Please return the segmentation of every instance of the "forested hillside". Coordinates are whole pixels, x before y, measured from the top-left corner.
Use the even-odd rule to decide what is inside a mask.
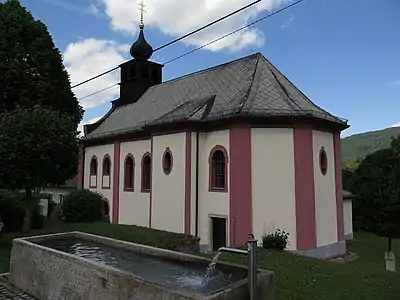
[[[357,160],[357,158],[363,158],[367,155],[376,151],[390,146],[391,138],[392,137],[400,134],[400,127],[391,127],[383,130],[367,132],[355,135],[342,139],[342,161],[343,165],[351,161]]]

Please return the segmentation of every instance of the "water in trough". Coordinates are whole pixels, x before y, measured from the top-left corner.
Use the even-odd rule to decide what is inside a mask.
[[[237,281],[245,278],[246,273],[227,274],[216,268],[216,260],[207,269],[205,265],[189,263],[146,255],[140,254],[135,252],[95,243],[83,239],[67,238],[60,238],[39,243],[47,247],[111,266],[134,274],[144,279],[181,290],[191,291],[203,294],[209,294],[224,288]]]

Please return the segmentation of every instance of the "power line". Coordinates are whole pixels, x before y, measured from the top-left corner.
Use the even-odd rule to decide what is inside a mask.
[[[78,101],[80,101],[84,99],[88,98],[102,92],[112,88],[115,86],[116,86],[120,83],[116,83],[114,84],[102,89],[87,95],[83,97],[78,99]]]
[[[118,69],[120,67],[118,66],[116,67],[114,67],[114,68],[97,75],[84,81],[74,85],[74,86],[71,87],[71,89],[77,87],[86,83],[93,80],[105,75]]]
[[[153,51],[153,53],[169,46],[175,43],[192,35],[201,31],[234,15],[262,1],[263,0],[257,0],[253,2],[220,18],[189,33],[182,36],[163,45],[157,48]],[[86,83],[105,75],[114,71],[120,67],[118,66],[95,76],[77,84],[74,85],[70,88],[75,88]]]
[[[299,0],[278,10],[261,18],[254,21],[248,24],[233,31],[218,38],[200,46],[194,49],[163,63],[165,65],[175,61],[193,53],[206,47],[230,36],[247,28],[252,26],[273,16],[305,1],[306,0]],[[78,99],[78,101],[85,99],[92,96],[109,89],[119,84],[117,83],[110,86]],[[107,72],[108,73],[117,69],[119,67],[117,67]],[[102,76],[102,74],[101,74],[94,78],[96,78]],[[175,40],[177,41],[182,39],[182,38]],[[91,80],[91,79],[86,81],[86,82]]]
[[[166,65],[179,59],[191,54],[208,46],[228,37],[234,34],[254,25],[272,16],[290,8],[301,3],[305,1],[306,0],[299,0],[270,14],[254,21],[240,28],[211,41],[196,48],[181,55],[163,63],[163,65]]]
[[[183,39],[201,31],[209,27],[238,13],[262,1],[263,0],[257,0],[247,5],[216,20],[191,32],[164,45],[155,49],[154,52],[162,49]]]

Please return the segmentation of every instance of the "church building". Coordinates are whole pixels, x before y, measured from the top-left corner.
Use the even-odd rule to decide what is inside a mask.
[[[244,245],[251,232],[260,242],[263,235],[281,229],[289,233],[289,249],[312,256],[324,258],[343,254],[346,250],[344,231],[340,141],[340,132],[349,127],[347,121],[333,115],[313,103],[260,53],[255,54],[167,81],[162,81],[163,65],[150,60],[154,49],[146,42],[141,25],[138,39],[130,49],[131,59],[121,65],[120,97],[112,102],[112,108],[101,120],[84,128],[84,154],[78,176],[79,186],[102,193],[109,201],[110,218],[113,223],[135,225],[198,236],[202,250],[207,251],[223,246]]]

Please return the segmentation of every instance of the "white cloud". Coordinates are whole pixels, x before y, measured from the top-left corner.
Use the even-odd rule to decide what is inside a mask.
[[[400,79],[396,80],[393,80],[388,83],[388,86],[391,87],[400,87]]]
[[[236,10],[252,2],[252,0],[148,0],[144,2],[146,6],[145,24],[158,29],[163,33],[175,37],[180,36],[196,29]],[[257,17],[260,13],[266,13],[279,7],[286,3],[292,2],[292,0],[264,0],[252,7],[182,41],[187,44],[198,46],[206,43],[230,32],[246,24]],[[140,16],[137,0],[100,0],[103,4],[103,8],[106,14],[110,19],[111,27],[115,30],[129,35],[133,35],[137,33]],[[261,45],[264,41],[264,35],[258,28],[249,28],[220,41],[207,47],[208,50],[216,51],[224,49],[235,50],[239,50],[250,45]]]
[[[113,68],[126,60],[124,56],[128,53],[129,45],[121,45],[114,41],[104,40],[99,40],[92,38],[69,44],[65,49],[63,57],[66,68],[70,75],[72,84],[74,85]],[[107,87],[119,82],[120,78],[119,68],[114,71],[97,79],[91,81],[73,89],[78,99],[86,96]],[[84,109],[90,109],[115,99],[119,93],[119,85],[90,97],[83,99],[80,102]]]
[[[106,17],[105,15],[100,12],[94,4],[92,4],[88,7],[86,8],[82,6],[73,3],[66,0],[41,0],[41,1],[53,6],[72,11],[77,13],[84,14],[89,14],[98,17]]]
[[[81,136],[83,136],[83,126],[85,125],[94,123],[101,119],[101,117],[97,117],[87,120],[82,121],[78,126],[78,131],[79,131]]]
[[[286,20],[281,26],[281,29],[285,29],[292,25],[292,22],[293,24],[295,17],[294,19],[294,15],[290,14],[288,18]]]
[[[400,123],[397,123],[395,124],[389,127],[400,127]]]

